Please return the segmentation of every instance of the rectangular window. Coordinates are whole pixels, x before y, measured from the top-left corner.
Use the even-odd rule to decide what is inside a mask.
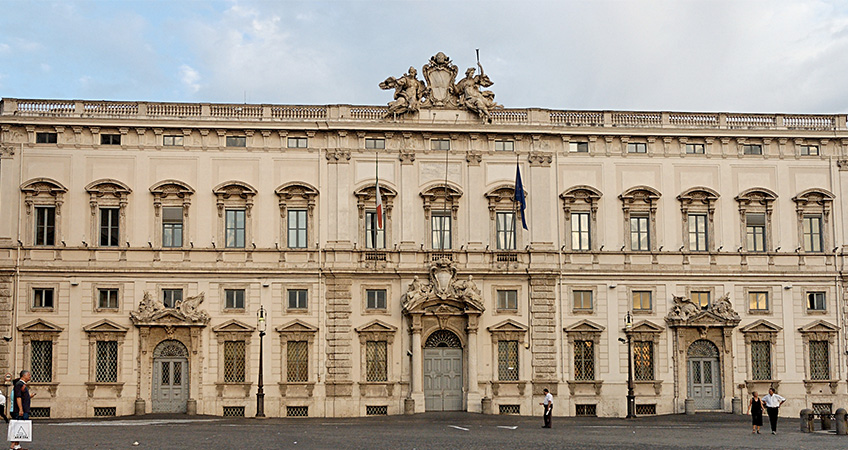
[[[758,144],[746,144],[744,145],[743,146],[743,154],[748,155],[762,155],[762,146]]]
[[[512,250],[516,249],[515,222],[516,218],[514,212],[497,212],[496,217],[496,228],[497,250]]]
[[[163,226],[162,239],[162,246],[169,248],[178,248],[183,246],[183,218],[184,214],[183,207],[162,207],[162,222]]]
[[[96,341],[96,365],[95,382],[113,383],[117,381],[118,355],[118,341]]]
[[[815,145],[802,145],[800,148],[801,155],[804,156],[817,156],[820,154],[819,151],[819,146]]]
[[[385,139],[381,138],[365,138],[365,149],[385,149]]]
[[[697,305],[703,310],[709,309],[710,303],[710,292],[697,292],[693,291],[691,294],[691,301]]]
[[[633,341],[633,373],[635,381],[650,381],[654,380],[654,346],[652,341]]]
[[[119,240],[120,236],[119,231],[119,224],[120,210],[117,208],[100,208],[100,238],[99,245],[106,247],[115,247],[119,246]]]
[[[632,309],[635,311],[648,311],[652,310],[652,291],[633,291],[632,294],[633,305]]]
[[[826,297],[825,292],[807,292],[807,309],[813,311],[826,311]]]
[[[308,290],[304,289],[288,289],[288,309],[307,309]]]
[[[245,341],[224,341],[224,382],[231,383],[238,383],[245,382],[245,355],[246,345]]]
[[[50,340],[35,340],[30,342],[31,348],[31,382],[39,383],[40,382],[52,382],[53,356],[53,342]]]
[[[589,290],[575,290],[572,292],[573,300],[573,310],[584,310],[588,311],[593,309],[593,292]]]
[[[307,148],[307,138],[303,137],[287,137],[287,148]]]
[[[182,289],[162,289],[163,297],[163,305],[167,308],[175,308],[178,302],[181,302],[183,298],[183,293]]]
[[[50,246],[55,245],[55,207],[36,207],[35,210],[36,216],[35,237],[34,241],[36,245],[41,245]]]
[[[519,377],[518,341],[514,341],[498,341],[498,376],[500,381],[517,381]]]
[[[225,289],[225,309],[245,309],[245,289]]]
[[[646,251],[650,250],[649,216],[630,216],[631,251]]]
[[[441,250],[452,249],[451,228],[451,211],[431,211],[432,249]]]
[[[121,145],[121,134],[101,134],[101,145]]]
[[[287,348],[286,360],[287,368],[287,382],[308,382],[308,341],[287,341]]]
[[[33,308],[48,308],[52,309],[54,306],[54,292],[53,288],[33,288]]]
[[[766,233],[766,216],[762,213],[748,213],[746,216],[747,249],[747,251],[757,252],[761,252],[765,251]]]
[[[826,380],[830,379],[829,364],[829,342],[825,340],[811,340],[809,344],[810,370],[810,379],[815,380]]]
[[[803,239],[804,251],[809,252],[822,252],[822,219],[820,215],[803,216]]]
[[[751,364],[753,380],[772,380],[771,357],[771,342],[767,341],[751,341]]]
[[[686,144],[685,151],[688,154],[704,154],[705,152],[705,148],[704,144]]]
[[[41,144],[56,144],[57,140],[58,134],[54,132],[37,132],[36,135],[36,143]]]
[[[225,243],[227,248],[245,248],[245,232],[246,228],[245,223],[245,210],[241,209],[226,209],[225,238]]]
[[[307,248],[307,210],[303,209],[287,209],[288,225],[288,248]]]
[[[514,151],[514,141],[510,140],[496,140],[495,143],[495,150],[498,151]]]
[[[450,150],[450,139],[431,139],[431,150]]]
[[[569,151],[573,153],[588,153],[589,149],[588,142],[569,142]]]
[[[365,223],[366,227],[366,248],[373,249],[381,249],[385,248],[385,219],[382,228],[378,227],[376,211],[366,211]],[[385,218],[385,211],[384,213],[384,220]]]
[[[387,341],[366,341],[366,382],[383,382],[387,381]]]
[[[384,289],[370,289],[366,291],[366,309],[371,310],[387,310],[387,291]]]
[[[577,251],[586,251],[591,250],[590,229],[590,212],[578,212],[576,213],[571,213],[572,250]]]
[[[518,306],[517,290],[497,290],[497,300],[498,310],[517,310]]]
[[[749,310],[754,311],[768,311],[769,307],[768,298],[768,292],[748,292]]]
[[[246,136],[226,136],[226,147],[246,147]]]
[[[645,153],[647,152],[647,148],[646,143],[628,143],[627,146],[627,152],[630,153]]]
[[[594,341],[587,340],[574,340],[574,374],[575,380],[583,381],[595,380]]]
[[[707,251],[707,214],[688,214],[689,238],[689,247],[690,251]]]
[[[184,136],[172,135],[165,135],[163,138],[163,146],[184,146]]]
[[[118,309],[118,299],[119,289],[109,288],[107,289],[98,289],[98,308],[103,309]]]

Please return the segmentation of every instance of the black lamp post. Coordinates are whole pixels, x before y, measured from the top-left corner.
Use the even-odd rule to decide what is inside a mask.
[[[631,311],[627,311],[625,318],[625,333],[627,338],[628,352],[628,382],[627,405],[627,414],[626,418],[636,418],[635,409],[635,401],[634,386],[632,362],[633,358],[632,351],[632,336],[633,320]]]
[[[264,400],[263,369],[263,339],[265,335],[266,325],[266,312],[263,306],[261,304],[257,314],[257,327],[259,331],[260,344],[259,353],[259,367],[257,399],[257,410],[255,418],[265,418],[264,407]]]

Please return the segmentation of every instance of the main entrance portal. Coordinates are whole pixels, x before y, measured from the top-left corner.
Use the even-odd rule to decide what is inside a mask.
[[[425,344],[423,365],[425,406],[426,411],[457,411],[462,410],[463,364],[463,354],[460,341],[455,334],[447,330],[438,330],[430,335]]]
[[[695,408],[701,410],[714,410],[721,409],[721,391],[719,353],[717,347],[711,342],[707,340],[698,340],[691,344],[688,351],[689,397],[694,400]]]
[[[166,340],[157,345],[153,357],[152,402],[152,409],[154,413],[185,413],[189,394],[188,379],[189,372],[188,359],[188,353],[185,346],[181,342],[174,340]]]

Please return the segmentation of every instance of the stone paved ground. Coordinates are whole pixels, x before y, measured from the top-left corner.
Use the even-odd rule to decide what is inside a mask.
[[[679,415],[641,418],[631,420],[595,418],[554,418],[554,429],[541,429],[541,417],[492,416],[464,413],[428,413],[419,415],[341,419],[310,418],[302,419],[236,419],[205,416],[172,416],[152,415],[126,418],[35,421],[33,433],[36,439],[26,447],[34,450],[97,449],[374,449],[555,449],[568,448],[593,449],[702,449],[831,449],[848,447],[848,437],[822,433],[804,434],[799,431],[799,419],[780,418],[779,435],[751,435],[749,417],[718,414]]]

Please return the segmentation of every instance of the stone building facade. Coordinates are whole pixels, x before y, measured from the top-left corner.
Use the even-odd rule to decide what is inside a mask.
[[[626,412],[628,346],[619,341],[631,338],[636,414],[672,414],[686,409],[731,411],[753,391],[775,386],[788,400],[782,413],[846,405],[845,281],[842,276],[848,139],[845,116],[503,109],[494,102],[485,74],[455,82],[456,67],[442,54],[423,67],[426,84],[412,72],[380,85],[397,91],[389,107],[198,104],[3,99],[0,128],[0,371],[33,370],[36,414],[63,417],[142,414],[169,411],[219,415],[256,415],[261,341],[266,415],[273,416],[356,416],[448,410],[539,415],[542,388],[555,394],[557,415],[623,416]],[[527,206],[523,212],[514,199],[516,166],[520,167]],[[385,214],[383,228],[375,220],[377,182]],[[256,320],[260,305],[268,313],[263,324]]]

